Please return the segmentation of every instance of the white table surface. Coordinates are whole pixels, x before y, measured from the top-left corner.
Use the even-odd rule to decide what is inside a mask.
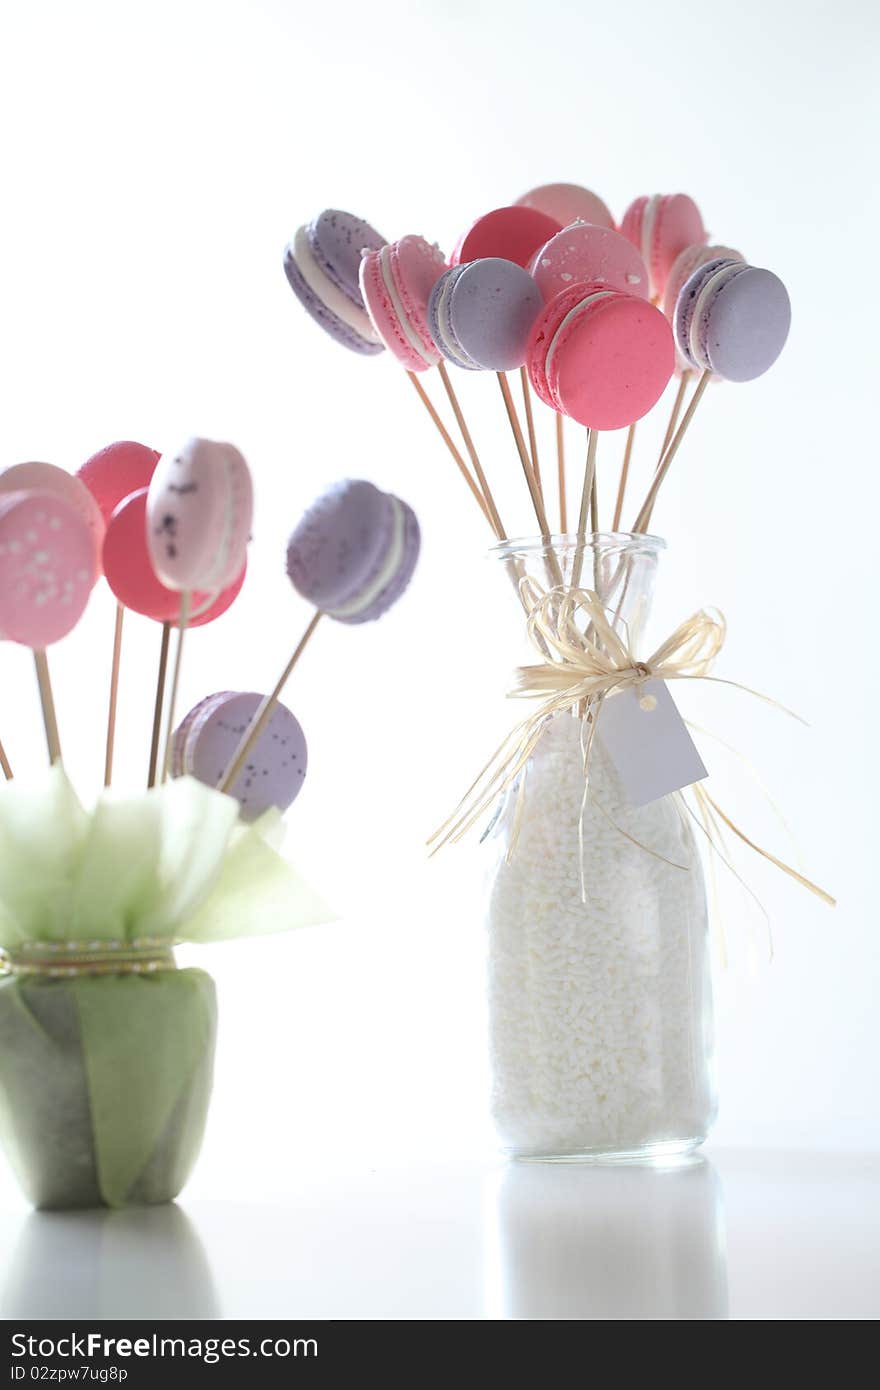
[[[706,1159],[680,1168],[603,1168],[569,1165],[415,1163],[323,1173],[298,1170],[283,1201],[261,1201],[258,1189],[230,1202],[183,1197],[177,1206],[117,1213],[33,1213],[20,1204],[4,1176],[0,1199],[5,1235],[0,1262],[0,1314],[5,1318],[213,1318],[646,1319],[650,1318],[873,1319],[880,1313],[880,1157],[710,1151]]]

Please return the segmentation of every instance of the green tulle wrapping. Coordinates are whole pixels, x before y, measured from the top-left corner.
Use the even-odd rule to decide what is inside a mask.
[[[201,969],[159,969],[152,973],[91,974],[78,967],[72,976],[21,973],[26,947],[42,942],[65,964],[67,945],[92,946],[154,942],[161,953],[181,941],[207,942],[282,930],[328,920],[329,912],[276,850],[281,818],[272,812],[249,827],[239,822],[236,801],[185,777],[132,800],[104,794],[91,814],[82,806],[60,766],[37,783],[0,785],[0,948],[7,952],[12,973],[0,977],[0,1137],[26,1194],[38,1207],[61,1208],[150,1204],[173,1200],[188,1177],[200,1147],[211,1089],[217,1015],[214,983]]]

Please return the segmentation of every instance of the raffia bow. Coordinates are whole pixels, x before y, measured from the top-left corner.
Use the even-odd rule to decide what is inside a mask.
[[[518,780],[550,721],[563,712],[577,710],[582,714],[585,802],[588,794],[590,759],[599,710],[604,698],[652,678],[662,680],[708,680],[734,686],[800,720],[793,711],[748,686],[709,675],[712,666],[723,646],[727,623],[719,610],[701,609],[685,620],[645,661],[637,660],[625,637],[616,631],[597,592],[556,586],[546,592],[527,577],[519,585],[527,613],[529,638],[543,659],[540,663],[518,668],[511,697],[542,699],[538,707],[512,730],[468,789],[454,812],[428,841],[432,854],[445,844],[460,840]],[[736,826],[702,787],[694,787],[701,823],[706,825],[706,811],[714,814],[739,840],[832,906],[835,899],[803,875],[755,843]],[[524,779],[518,783],[516,825],[521,819]],[[710,848],[724,857],[710,832]],[[517,835],[515,828],[510,845],[515,846]]]

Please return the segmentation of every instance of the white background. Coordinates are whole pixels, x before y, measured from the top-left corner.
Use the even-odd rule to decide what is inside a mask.
[[[215,688],[263,689],[273,681],[310,614],[284,578],[285,537],[323,485],[341,476],[367,476],[413,503],[425,532],[421,565],[407,598],[376,627],[322,626],[287,695],[310,739],[310,777],[289,818],[291,856],[341,913],[340,924],[187,954],[213,971],[221,987],[222,1037],[209,1140],[191,1190],[205,1196],[290,1192],[297,1168],[339,1159],[468,1155],[488,1147],[478,852],[462,847],[426,863],[423,845],[510,724],[504,682],[519,653],[509,595],[484,558],[485,528],[396,362],[355,357],[325,338],[297,305],[282,276],[281,251],[298,224],[330,205],[358,211],[390,238],[418,231],[448,249],[472,218],[541,182],[564,178],[594,187],[619,215],[636,194],[685,189],[698,199],[713,236],[783,275],[794,305],[792,337],[776,368],[756,383],[710,390],[654,517],[669,542],[654,610],[658,637],[700,604],[719,604],[731,628],[718,672],[769,693],[811,722],[809,731],[738,692],[689,693],[682,706],[749,757],[782,807],[810,874],[840,897],[833,912],[754,859],[748,877],[773,920],[775,962],[768,964],[764,922],[735,887],[721,893],[729,966],[717,973],[722,1107],[716,1139],[727,1146],[845,1150],[878,1148],[875,737],[880,696],[876,660],[876,181],[867,177],[876,143],[877,10],[865,0],[798,4],[745,0],[731,18],[692,3],[442,3],[302,5],[152,0],[151,5],[7,3],[0,49],[3,214],[0,223],[0,465],[38,457],[73,468],[111,439],[133,437],[163,450],[190,432],[233,440],[252,463],[259,497],[250,578],[236,610],[189,643],[181,709]],[[85,796],[100,777],[113,604],[101,587],[80,630],[51,653],[65,756]],[[158,630],[137,618],[127,623],[120,711],[119,785],[137,786],[145,770]],[[461,394],[511,533],[529,530],[527,501],[494,381],[461,379]],[[40,767],[44,754],[29,653],[3,646],[0,732],[19,776]],[[784,857],[794,853],[742,765],[706,743],[720,801]],[[607,515],[624,441],[619,433],[601,444],[598,480]],[[658,422],[641,429],[634,474],[643,486],[656,454]],[[569,432],[573,489],[582,444]]]

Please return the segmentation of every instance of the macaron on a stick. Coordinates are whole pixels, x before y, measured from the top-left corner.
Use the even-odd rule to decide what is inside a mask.
[[[361,355],[376,355],[382,352],[383,344],[373,327],[364,305],[359,286],[359,269],[363,251],[376,251],[385,244],[385,239],[364,220],[344,211],[329,208],[305,226],[299,228],[285,252],[284,269],[291,288],[303,307],[334,341]]]
[[[603,283],[571,285],[548,303],[534,325],[529,346],[529,370],[535,391],[552,407],[567,414],[590,430],[577,533],[582,547],[576,552],[574,584],[578,584],[588,514],[591,508],[596,529],[595,468],[598,431],[630,426],[654,406],[671,376],[674,362],[673,333],[661,312],[642,297],[610,289]]]
[[[468,370],[494,370],[506,389],[505,371],[516,368],[521,370],[530,440],[530,455],[523,465],[539,523],[549,542],[549,530],[544,509],[538,455],[527,378],[523,370],[531,327],[542,306],[542,299],[533,279],[523,267],[508,259],[490,257],[452,266],[435,284],[428,305],[429,324],[434,342],[447,359]]]
[[[706,233],[700,212],[692,198],[685,194],[657,195],[637,197],[628,207],[620,224],[620,231],[640,252],[650,276],[650,294],[656,304],[662,300],[667,278],[676,259],[684,249],[705,242]]]
[[[315,607],[315,612],[269,696],[263,698],[217,784],[221,792],[231,792],[280,699],[284,688],[323,615],[350,626],[379,619],[404,594],[414,571],[420,550],[420,533],[417,518],[407,503],[363,480],[345,480],[329,488],[309,508],[293,532],[287,546],[287,573],[296,591]]]
[[[229,789],[229,794],[239,801],[241,819],[249,823],[271,808],[286,812],[302,788],[307,769],[307,746],[302,728],[290,710],[277,701],[259,737],[249,751],[247,764]],[[263,702],[263,697],[256,693],[224,691],[205,698],[189,712],[175,732],[173,742],[171,776],[191,775],[210,787],[216,787],[247,729]]]
[[[158,452],[133,441],[117,441],[103,448],[89,458],[77,471],[77,478],[88,490],[103,519],[101,546],[104,542],[104,532],[116,508],[123,499],[136,489],[148,485],[160,456]],[[119,683],[125,610],[123,604],[117,601],[114,623],[104,767],[104,787],[111,787],[114,756]]]
[[[593,192],[581,186],[569,183],[554,183],[536,187],[516,200],[516,205],[536,209],[557,221],[564,228],[575,222],[584,222],[615,230],[614,219],[604,201]]]
[[[83,513],[59,492],[33,488],[0,494],[0,636],[33,649],[50,763],[61,760],[61,748],[46,649],[72,631],[85,610],[95,579],[95,541],[93,529]]]
[[[656,472],[632,530],[640,532],[648,527],[659,490],[712,376],[735,382],[751,381],[764,374],[778,358],[787,340],[791,319],[790,299],[782,281],[769,270],[755,267],[729,256],[710,261],[696,270],[684,284],[678,296],[674,319],[675,339],[679,351],[691,369],[701,371],[697,388]]]
[[[253,515],[253,491],[249,469],[242,455],[230,444],[192,437],[179,448],[161,456],[149,485],[146,504],[147,542],[153,568],[160,582],[179,594],[178,637],[168,708],[162,781],[168,772],[185,633],[193,610],[192,597],[197,590],[206,594],[200,606],[204,611],[214,603],[221,591],[236,581],[245,563]]]
[[[390,352],[403,366],[445,442],[498,539],[507,538],[471,434],[439,349],[430,332],[429,306],[432,290],[445,271],[446,263],[438,247],[415,235],[408,235],[365,255],[360,268],[361,293],[375,330]],[[451,441],[417,376],[433,367],[437,368],[471,462],[472,473]]]

